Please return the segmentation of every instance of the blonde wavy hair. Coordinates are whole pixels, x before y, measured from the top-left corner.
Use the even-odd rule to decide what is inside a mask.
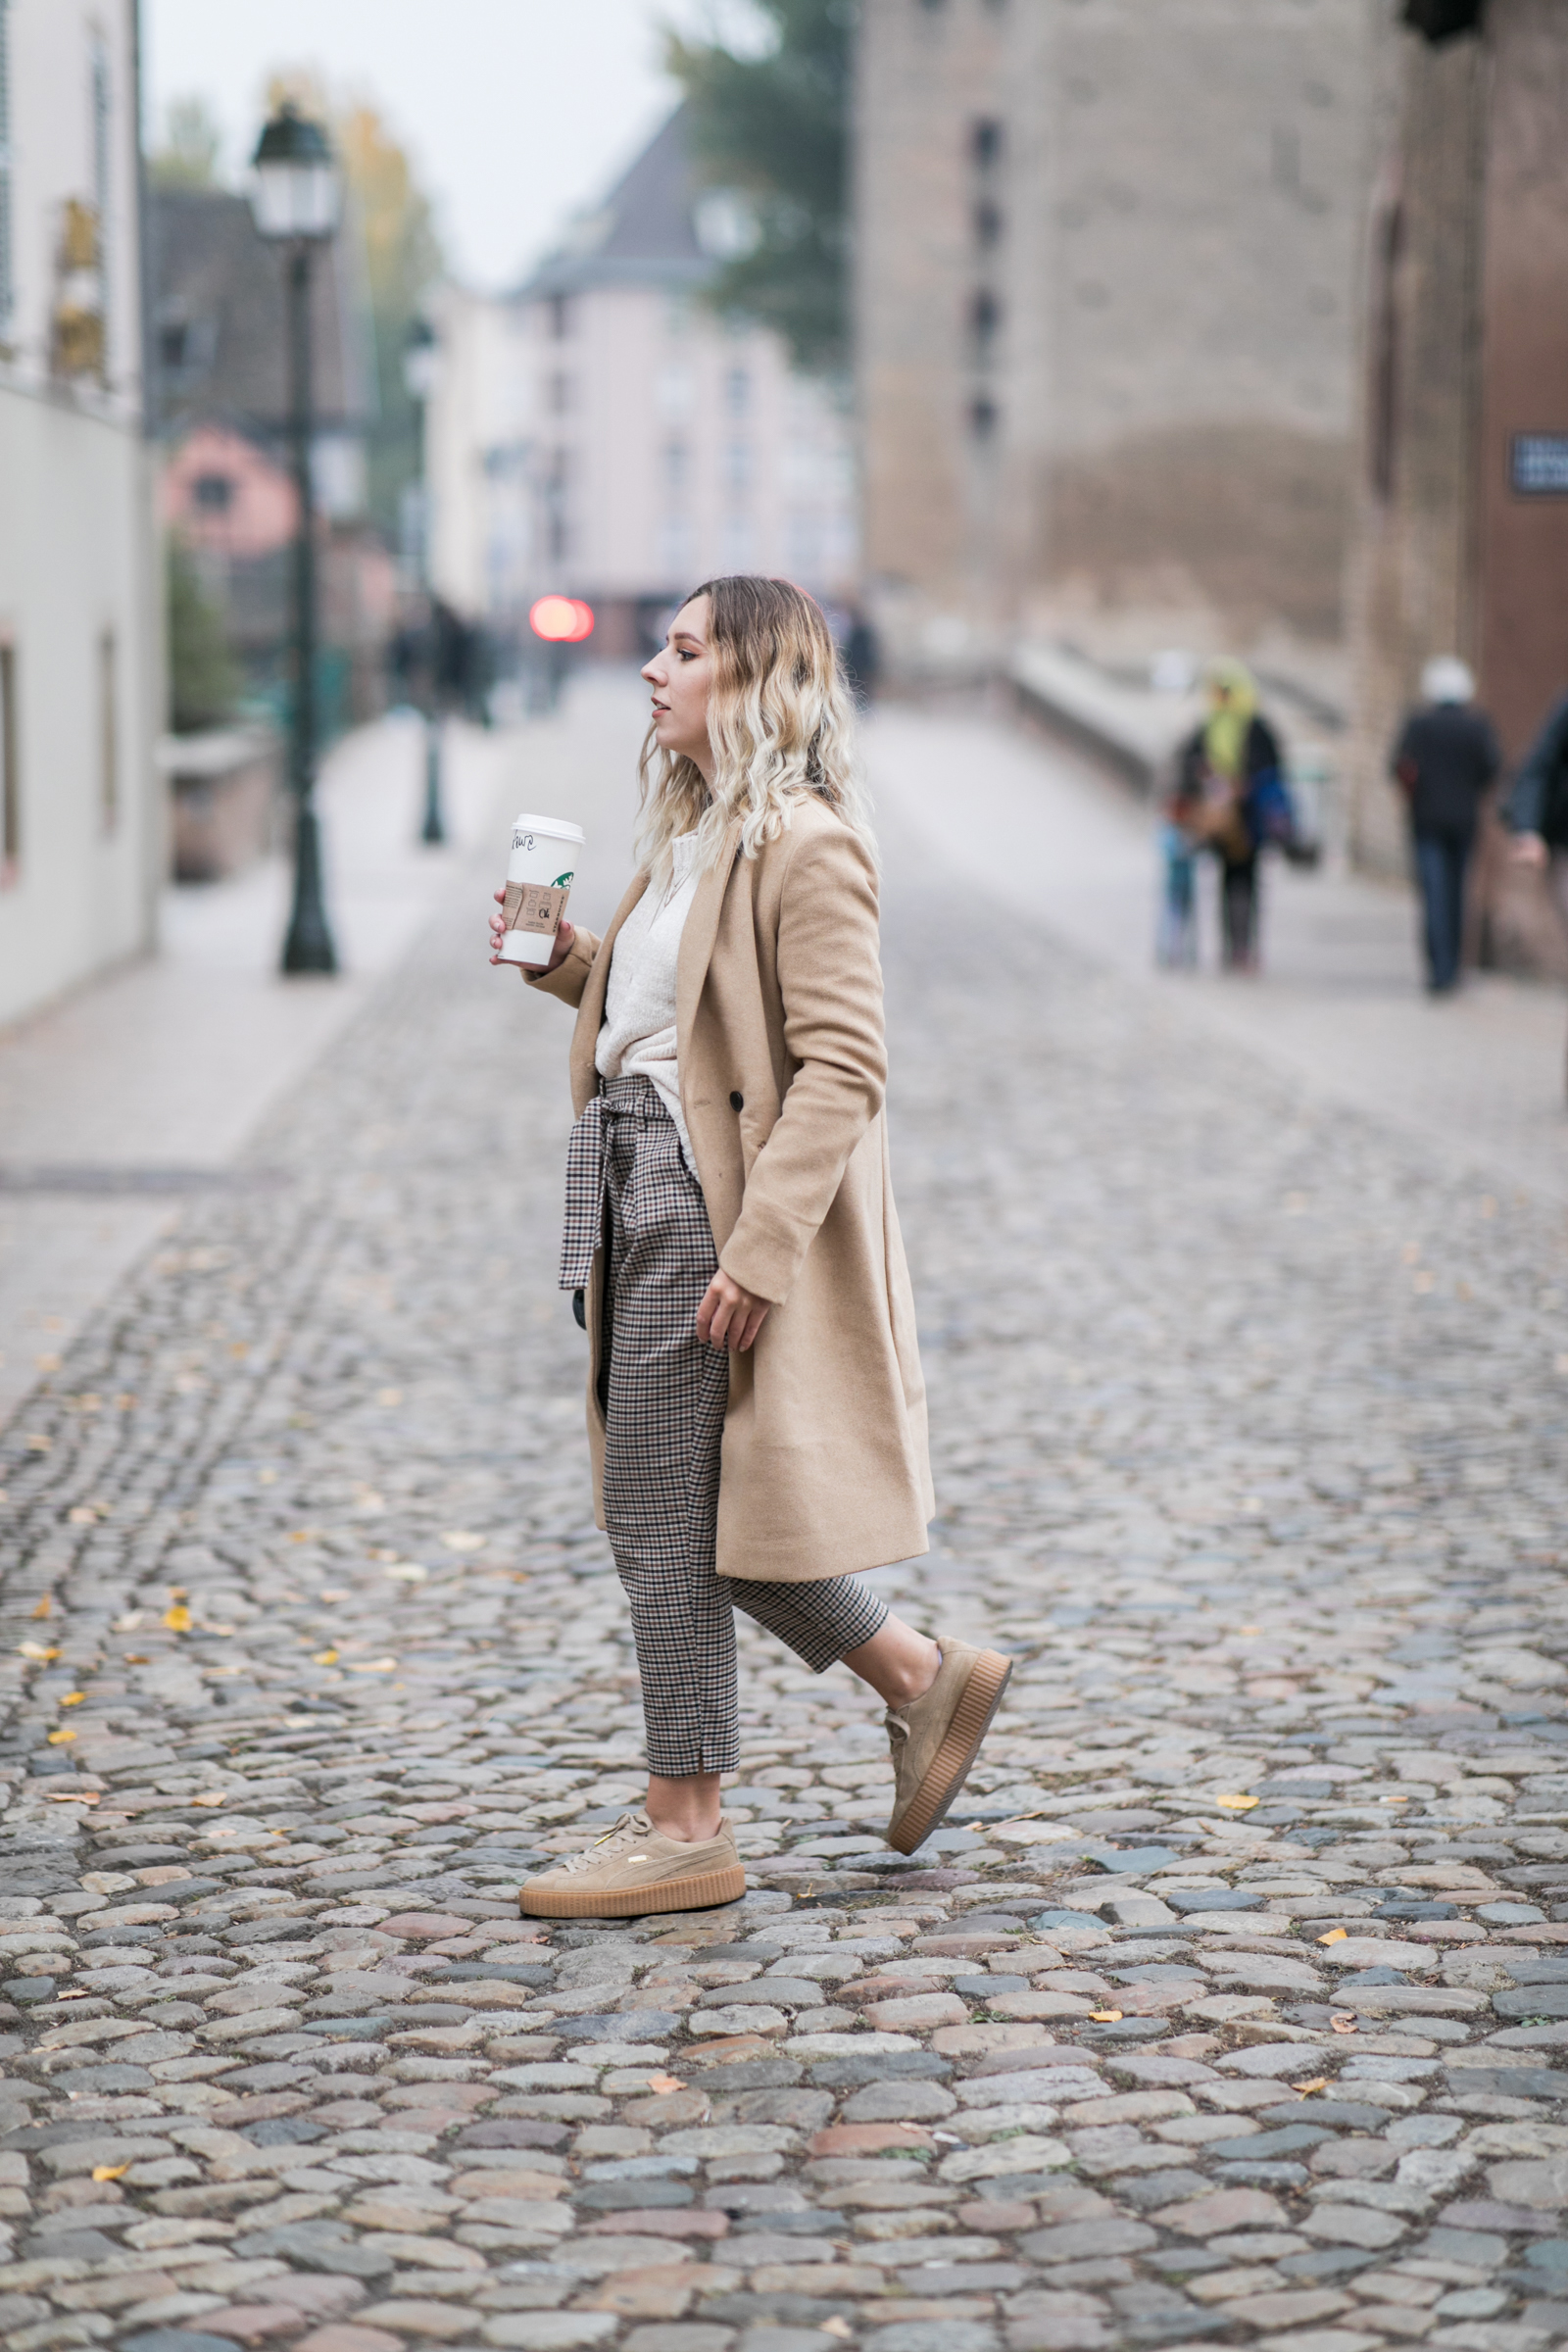
[[[854,707],[825,617],[815,601],[788,581],[747,574],[710,579],[682,600],[684,606],[706,597],[710,606],[709,639],[715,667],[707,719],[715,761],[711,791],[694,760],[662,751],[651,727],[639,760],[641,812],[635,847],[638,862],[660,889],[670,881],[672,841],[697,830],[696,871],[715,863],[729,830],[739,822],[741,850],[749,858],[790,827],[793,804],[809,794],[831,807],[876,855],[869,807],[857,756]]]

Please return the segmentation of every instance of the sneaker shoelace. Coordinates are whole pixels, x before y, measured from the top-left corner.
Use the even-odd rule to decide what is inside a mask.
[[[638,1838],[646,1838],[656,1834],[644,1812],[629,1812],[619,1817],[615,1824],[588,1848],[567,1857],[560,1867],[568,1875],[599,1867],[610,1861]]]

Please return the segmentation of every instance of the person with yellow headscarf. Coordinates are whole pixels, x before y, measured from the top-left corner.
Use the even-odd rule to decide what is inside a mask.
[[[1228,659],[1211,662],[1205,674],[1209,714],[1180,750],[1175,787],[1167,808],[1168,819],[1196,846],[1211,851],[1219,861],[1222,962],[1228,971],[1257,971],[1258,858],[1269,840],[1291,850],[1298,840],[1278,737],[1259,711],[1256,683],[1244,662]]]

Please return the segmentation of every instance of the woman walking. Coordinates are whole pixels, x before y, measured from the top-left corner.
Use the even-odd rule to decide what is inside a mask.
[[[933,1504],[912,1300],[889,1179],[876,861],[851,748],[853,714],[822,612],[787,582],[731,576],[694,591],[644,674],[654,693],[637,849],[640,869],[602,941],[563,921],[550,965],[528,983],[577,1008],[563,1287],[587,1293],[589,1430],[599,1509],[629,1601],[642,1688],[650,1771],[646,1803],[595,1845],[524,1885],[519,1903],[533,1917],[623,1916],[729,1902],[744,1892],[744,1869],[719,1802],[719,1777],[739,1762],[734,1606],[743,1607],[818,1672],[841,1659],[884,1699],[896,1782],[889,1843],[911,1853],[940,1822],[970,1770],[1011,1669],[1004,1657],[945,1636],[931,1642],[893,1616],[858,1573],[924,1552]]]
[[[1175,790],[1166,812],[1173,827],[1213,852],[1220,864],[1220,917],[1222,965],[1227,970],[1253,973],[1258,970],[1258,866],[1261,850],[1270,839],[1293,845],[1295,830],[1278,737],[1258,710],[1256,686],[1249,669],[1237,660],[1212,662],[1206,673],[1210,714],[1181,748]]]

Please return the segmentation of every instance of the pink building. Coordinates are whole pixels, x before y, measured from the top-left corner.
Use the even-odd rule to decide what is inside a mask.
[[[289,544],[296,532],[298,506],[294,485],[287,472],[243,435],[217,423],[197,424],[172,453],[164,473],[162,505],[165,526],[176,531],[194,551],[234,561],[264,557]]]

